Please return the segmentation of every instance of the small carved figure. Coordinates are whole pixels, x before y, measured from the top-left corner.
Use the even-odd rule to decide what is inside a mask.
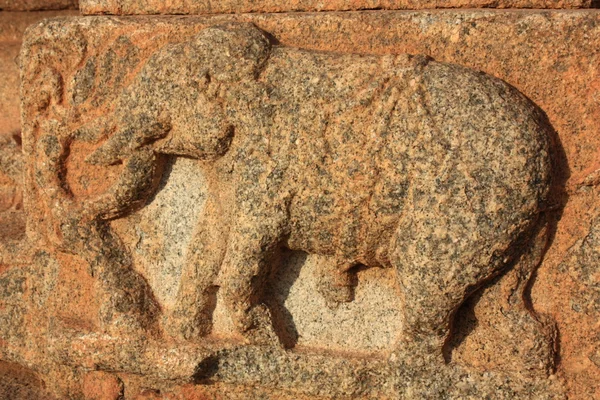
[[[176,309],[164,325],[174,335],[188,340],[207,334],[211,328],[210,292],[219,285],[238,333],[256,344],[277,342],[268,309],[260,298],[273,267],[272,257],[280,247],[331,257],[327,270],[322,271],[319,290],[331,303],[351,301],[353,266],[395,268],[404,301],[404,350],[440,356],[454,313],[468,295],[519,258],[529,237],[539,231],[550,183],[549,135],[540,111],[518,91],[498,79],[458,66],[436,62],[424,56],[376,56],[324,53],[272,45],[260,30],[249,24],[232,24],[206,28],[185,42],[167,45],[153,55],[116,102],[113,113],[79,129],[78,134],[108,139],[87,159],[90,163],[109,164],[125,161],[124,175],[111,195],[113,200],[90,208],[107,220],[146,200],[164,154],[197,158],[208,183],[207,202],[199,231],[194,239],[182,277]]]

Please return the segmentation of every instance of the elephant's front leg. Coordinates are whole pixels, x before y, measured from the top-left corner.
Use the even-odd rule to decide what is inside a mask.
[[[155,299],[151,288],[144,278],[132,268],[131,258],[125,246],[106,223],[91,223],[86,239],[87,243],[82,255],[89,263],[98,286],[98,292],[102,300],[100,308],[100,320],[106,332],[117,335],[125,333],[133,335],[144,335],[149,334],[153,336],[158,334],[157,318],[160,310],[159,306]]]
[[[125,161],[122,172],[113,186],[106,192],[85,204],[84,211],[90,219],[97,219],[105,221],[115,219],[134,211],[144,205],[147,200],[156,189],[162,175],[164,159],[149,148],[145,148],[134,151]]]
[[[223,297],[232,319],[235,328],[248,342],[256,344],[279,344],[279,340],[272,324],[271,313],[267,306],[262,302],[263,292],[272,270],[272,262],[280,244],[283,233],[282,226],[283,221],[274,213],[261,218],[257,217],[239,216],[231,233],[221,275],[219,279],[224,293]]]
[[[101,293],[105,293],[101,310],[101,320],[110,330],[114,326],[134,332],[142,331],[155,333],[157,328],[156,319],[160,310],[147,281],[133,269],[131,258],[125,246],[111,228],[108,220],[124,215],[143,204],[154,189],[161,173],[160,159],[149,148],[135,152],[127,161],[117,182],[104,194],[85,204],[82,218],[79,223],[80,240],[83,244],[81,253],[90,264],[93,275],[97,278]]]
[[[182,274],[175,306],[164,318],[164,329],[171,337],[181,340],[193,340],[209,334],[212,328],[212,314],[216,300],[216,279],[225,254],[227,237],[229,229],[228,218],[224,218],[225,213],[222,208],[223,198],[223,192],[216,190],[209,190],[202,217],[199,221],[191,243],[188,249],[188,254]]]

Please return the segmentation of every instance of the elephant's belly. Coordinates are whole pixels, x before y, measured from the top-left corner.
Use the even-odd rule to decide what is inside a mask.
[[[366,193],[353,196],[330,196],[322,194],[315,194],[293,200],[290,209],[290,233],[286,244],[288,248],[307,252],[311,254],[327,255],[350,262],[364,264],[371,267],[380,266],[388,266],[387,255],[391,239],[396,230],[398,224],[399,214],[384,215],[371,208],[375,196]]]

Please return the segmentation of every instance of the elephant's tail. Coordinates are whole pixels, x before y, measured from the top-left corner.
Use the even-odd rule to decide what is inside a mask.
[[[507,308],[503,314],[513,322],[514,334],[521,330],[525,340],[513,342],[520,347],[519,350],[523,361],[522,372],[537,375],[548,375],[554,372],[557,350],[557,329],[555,321],[548,315],[537,311],[534,307],[531,297],[531,290],[539,267],[549,246],[551,233],[549,213],[543,212],[527,236],[528,240],[524,240],[518,244],[519,256],[512,270],[508,274],[512,276],[504,285],[513,287],[503,292],[507,294],[503,300]]]

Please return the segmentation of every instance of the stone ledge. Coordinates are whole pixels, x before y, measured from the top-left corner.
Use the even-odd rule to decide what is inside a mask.
[[[591,0],[425,0],[337,0],[329,1],[307,0],[281,1],[282,0],[248,1],[225,0],[221,1],[197,0],[188,1],[184,0],[178,0],[167,2],[156,0],[142,2],[133,0],[82,0],[79,5],[84,14],[138,15],[145,14],[209,14],[232,13],[269,13],[307,11],[336,11],[359,10],[400,10],[446,8],[516,8],[545,9],[588,8],[595,3]]]
[[[217,383],[245,386],[249,388],[288,391],[311,399],[328,398],[392,399],[399,398],[409,398],[417,392],[425,398],[435,398],[439,393],[439,383],[443,382],[445,398],[462,398],[467,395],[474,399],[510,393],[512,399],[528,399],[533,395],[541,399],[563,399],[561,384],[553,377],[547,381],[532,382],[523,376],[507,374],[502,372],[481,372],[467,371],[456,365],[450,365],[438,369],[415,371],[407,367],[401,360],[357,357],[346,354],[320,353],[305,350],[289,351],[267,347],[255,346],[218,345],[168,344],[156,342],[151,339],[136,339],[116,338],[104,335],[75,334],[63,331],[52,338],[47,350],[64,364],[85,370],[102,370],[114,373],[131,373],[151,377],[157,387],[163,381],[179,384],[195,384],[198,388],[209,387]]]

